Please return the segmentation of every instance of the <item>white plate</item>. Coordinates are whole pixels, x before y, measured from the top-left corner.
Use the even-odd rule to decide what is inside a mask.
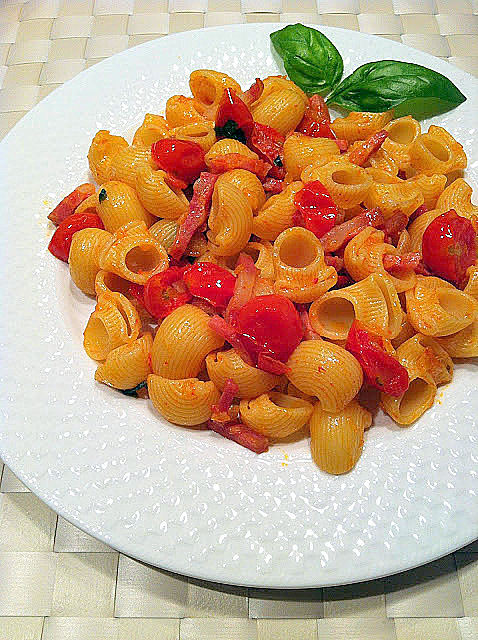
[[[45,220],[48,210],[87,175],[86,155],[92,136],[100,127],[121,134],[139,124],[145,112],[161,112],[169,95],[188,92],[187,79],[192,69],[208,67],[226,71],[246,86],[255,78],[277,73],[279,67],[271,55],[268,33],[285,25],[262,24],[233,26],[178,34],[125,51],[85,71],[45,99],[19,122],[0,145],[0,210],[4,221],[1,236],[3,297],[0,456],[30,489],[70,522],[130,556],[176,572],[220,582],[267,587],[313,587],[360,581],[401,571],[436,558],[478,538],[477,474],[478,470],[476,367],[471,363],[458,365],[452,384],[438,392],[438,403],[411,428],[401,430],[381,415],[367,435],[363,455],[354,471],[342,477],[327,476],[312,464],[307,441],[272,448],[260,457],[210,432],[196,432],[164,423],[143,400],[130,399],[93,381],[95,366],[81,347],[82,332],[94,303],[70,284],[68,269],[45,251],[53,227]],[[478,81],[447,63],[394,42],[350,31],[320,27],[334,42],[344,57],[346,73],[369,60],[392,58],[420,63],[446,74],[469,98],[456,109],[437,119],[463,143],[469,159],[468,180],[478,186],[478,136],[475,127],[478,108]]]

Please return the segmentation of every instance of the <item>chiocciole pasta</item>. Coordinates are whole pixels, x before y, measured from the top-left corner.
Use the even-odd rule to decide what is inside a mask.
[[[97,299],[84,333],[84,349],[97,363],[95,380],[133,396],[149,396],[156,412],[183,428],[203,425],[259,453],[275,442],[310,436],[312,458],[323,471],[335,474],[348,472],[358,461],[374,411],[361,405],[361,390],[370,385],[380,391],[380,406],[401,426],[409,425],[433,405],[438,387],[453,379],[453,358],[478,357],[478,268],[476,245],[478,206],[472,203],[472,189],[458,172],[467,166],[463,146],[444,128],[431,125],[426,132],[412,116],[394,118],[393,109],[382,113],[355,112],[332,120],[322,97],[308,96],[285,76],[271,76],[244,87],[225,73],[204,69],[190,73],[191,96],[174,95],[168,99],[164,116],[148,112],[131,141],[102,129],[94,136],[87,156],[95,185],[81,185],[55,208],[49,218],[58,226],[48,248],[69,265],[72,281],[85,294]]]

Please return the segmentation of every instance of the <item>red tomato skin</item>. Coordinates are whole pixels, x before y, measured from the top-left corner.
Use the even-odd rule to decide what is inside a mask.
[[[206,300],[217,309],[225,309],[234,292],[236,277],[226,269],[218,265],[211,263],[204,262],[202,263],[196,263],[187,268],[184,274],[184,281],[188,289],[192,296],[201,298]]]
[[[295,195],[294,202],[296,209],[302,217],[305,228],[313,232],[319,238],[332,229],[335,225],[338,213],[337,207],[323,184],[319,181],[313,181],[305,184],[303,188]]]
[[[333,139],[336,137],[330,126],[330,114],[323,98],[317,94],[310,97],[308,106],[301,121],[295,130],[311,137],[321,137]]]
[[[59,224],[70,215],[72,215],[77,207],[88,197],[95,193],[95,188],[92,184],[86,183],[78,187],[64,198],[62,200],[53,210],[48,217],[55,225]]]
[[[171,286],[175,283],[182,281],[185,267],[170,267],[165,271],[154,275],[148,280],[144,287],[143,297],[145,309],[154,317],[158,319],[162,319],[166,317],[177,308],[185,304],[190,300],[192,296],[187,290],[181,291]]]
[[[422,242],[422,256],[426,267],[436,275],[452,283],[462,289],[466,279],[466,270],[475,263],[477,257],[476,232],[471,221],[457,214],[455,210],[451,209],[433,220],[424,231]]]
[[[249,145],[253,151],[257,153],[261,159],[275,166],[281,167],[283,159],[283,149],[285,137],[273,128],[267,125],[262,124],[255,122]],[[278,166],[276,164],[278,157],[280,162]]]
[[[152,160],[157,167],[189,184],[195,181],[199,176],[202,170],[206,167],[204,158],[205,154],[200,145],[194,142],[169,138],[164,138],[152,144],[151,151]]]
[[[409,383],[408,372],[398,360],[384,350],[382,338],[368,331],[358,322],[354,321],[348,335],[345,347],[359,362],[363,370],[365,378],[369,384],[383,392],[398,398],[408,389]]]
[[[254,128],[254,123],[252,115],[248,107],[243,100],[237,96],[236,92],[230,88],[226,88],[223,93],[222,97],[217,110],[215,124],[217,128],[222,128],[229,121],[234,121],[239,129],[243,131],[246,141],[250,138]]]
[[[54,233],[50,241],[48,248],[53,255],[64,262],[68,262],[70,248],[74,233],[85,228],[94,228],[105,229],[101,219],[97,214],[91,213],[73,213],[61,222]]]
[[[275,294],[254,297],[240,310],[236,322],[237,329],[242,333],[242,337],[249,352],[255,355],[255,359],[262,352],[285,363],[303,338],[304,329],[299,315],[292,302],[285,297]]]

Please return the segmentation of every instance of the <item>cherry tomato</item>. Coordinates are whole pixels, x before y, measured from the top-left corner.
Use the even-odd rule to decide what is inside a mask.
[[[145,285],[143,297],[146,310],[154,317],[159,320],[164,318],[177,308],[185,304],[191,299],[191,295],[187,290],[182,280],[184,273],[185,267],[169,267],[166,271],[152,276]]]
[[[303,188],[295,194],[294,203],[303,220],[305,228],[313,232],[319,238],[332,229],[335,225],[338,212],[337,208],[331,197],[326,189],[320,181],[314,181],[305,184]]]
[[[255,122],[250,142],[251,149],[257,153],[260,158],[268,162],[272,165],[282,167],[283,157],[283,149],[285,138],[276,130],[269,126]]]
[[[75,232],[85,228],[94,228],[105,229],[101,219],[97,214],[91,213],[81,213],[77,214],[73,213],[61,222],[54,233],[50,241],[48,248],[53,255],[64,262],[68,262],[69,253],[73,236]]]
[[[234,90],[227,88],[224,91],[216,113],[215,125],[216,135],[223,138],[231,138],[236,139],[245,144],[251,135],[254,127],[253,117],[248,107],[243,100],[238,97]]]
[[[48,217],[53,223],[57,225],[59,224],[70,215],[72,215],[77,207],[87,198],[95,193],[95,188],[92,184],[86,183],[79,186],[62,200],[53,210]]]
[[[272,294],[253,298],[242,308],[237,317],[236,323],[237,329],[241,332],[243,342],[248,351],[253,355],[255,361],[261,352],[285,363],[302,339],[304,331],[300,317],[292,302],[283,296]]]
[[[194,182],[199,176],[201,172],[205,167],[204,152],[200,145],[194,142],[169,138],[164,138],[152,144],[151,151],[152,158],[157,167],[189,184]]]
[[[382,338],[368,331],[358,322],[354,320],[348,335],[345,347],[359,362],[363,370],[367,382],[372,386],[387,394],[397,397],[401,396],[409,387],[409,378],[407,370],[402,366],[398,360],[384,350]]]
[[[312,137],[321,137],[333,139],[336,137],[330,126],[330,114],[323,98],[320,95],[316,94],[309,98],[309,104],[299,125],[297,126],[296,131]]]
[[[233,295],[236,280],[235,276],[226,269],[216,264],[205,262],[196,262],[195,264],[187,268],[184,274],[184,281],[188,289],[192,296],[201,298],[206,300],[215,307],[219,309],[225,309],[229,301]]]
[[[452,209],[433,220],[424,231],[422,242],[422,254],[425,265],[436,275],[447,280],[461,288],[464,284],[468,267],[475,263],[477,257],[476,246],[476,232],[470,220],[459,215]]]

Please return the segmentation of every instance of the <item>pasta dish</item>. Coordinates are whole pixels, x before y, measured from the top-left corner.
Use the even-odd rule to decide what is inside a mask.
[[[198,69],[190,74],[191,97],[176,94],[168,99],[164,116],[148,113],[129,144],[123,137],[101,129],[92,141],[87,157],[94,182],[80,185],[57,205],[48,218],[57,226],[48,248],[54,256],[68,263],[72,281],[84,293],[97,301],[84,332],[85,352],[98,363],[94,379],[131,396],[148,397],[159,414],[176,425],[211,430],[260,454],[274,443],[310,436],[312,458],[322,470],[336,475],[351,470],[360,457],[366,432],[379,405],[398,425],[409,426],[435,403],[438,387],[453,379],[453,358],[478,357],[478,270],[476,243],[478,207],[471,202],[472,190],[461,175],[467,161],[462,145],[444,128],[431,125],[426,132],[412,115],[394,116],[393,109],[380,112],[353,111],[333,120],[321,95],[308,95],[286,76],[269,76],[246,89],[225,73]]]

